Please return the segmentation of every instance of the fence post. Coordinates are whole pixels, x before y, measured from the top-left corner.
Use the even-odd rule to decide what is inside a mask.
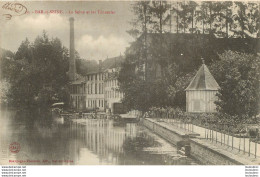
[[[251,145],[250,140],[250,136],[249,138],[249,150],[248,154],[250,157],[250,143]]]
[[[228,139],[227,144],[229,147],[229,128],[228,131]]]
[[[216,144],[217,142],[217,130],[216,132]]]
[[[244,137],[244,155],[245,153],[245,135]]]
[[[213,141],[213,130],[211,128],[210,132],[211,130],[211,141]]]
[[[226,142],[225,141],[225,132],[224,135],[224,146]]]
[[[210,137],[210,141],[212,137],[211,136],[211,129],[209,129],[210,133],[209,131],[210,135],[209,134]]]
[[[240,153],[240,149],[241,139],[241,133],[239,136],[239,151]]]
[[[257,136],[256,140],[255,144],[256,142],[255,147],[255,159],[257,156],[257,146],[259,138],[259,133],[257,131]]]
[[[222,144],[222,130],[221,132],[221,146]]]
[[[232,151],[233,149],[233,134],[232,136]]]

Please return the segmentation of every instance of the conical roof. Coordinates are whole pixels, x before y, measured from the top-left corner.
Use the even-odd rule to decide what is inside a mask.
[[[202,65],[189,85],[185,90],[187,91],[190,90],[217,90],[219,89],[219,85],[218,84],[214,78],[205,64],[202,64]]]

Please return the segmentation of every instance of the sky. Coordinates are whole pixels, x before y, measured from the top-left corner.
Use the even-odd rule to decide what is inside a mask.
[[[131,10],[131,2],[113,2],[108,2],[23,2],[22,5],[26,7],[29,13],[20,16],[16,16],[17,14],[12,11],[2,8],[0,9],[1,17],[0,21],[2,22],[0,30],[1,37],[0,40],[2,48],[16,52],[20,44],[27,37],[31,43],[33,42],[37,36],[42,34],[43,30],[47,31],[48,37],[57,37],[61,40],[63,45],[68,48],[69,46],[69,17],[74,17],[75,21],[74,25],[75,31],[75,48],[79,53],[81,58],[91,60],[103,60],[108,57],[120,56],[120,53],[124,54],[126,48],[133,39],[126,31],[130,29],[131,27],[129,23],[133,17]],[[51,13],[47,14],[43,13],[35,13],[40,11],[44,12],[54,10],[63,11],[63,14],[55,13]],[[92,11],[97,12],[94,14],[75,14],[75,11]],[[98,11],[113,11],[115,14],[98,14]],[[12,17],[9,21],[4,19],[3,14],[12,14]],[[2,7],[6,3],[1,2],[0,7]],[[73,12],[73,14],[69,14],[69,10]]]

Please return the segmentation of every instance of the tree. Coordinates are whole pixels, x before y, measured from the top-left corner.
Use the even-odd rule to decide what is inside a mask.
[[[6,76],[7,81],[10,83],[10,88],[8,91],[8,100],[11,104],[17,108],[26,109],[37,108],[48,109],[53,102],[60,101],[68,102],[68,90],[67,86],[68,80],[66,73],[68,70],[69,59],[67,49],[63,47],[59,39],[55,38],[50,39],[45,31],[42,36],[38,36],[32,44],[27,39],[21,43],[21,44],[13,59],[9,59],[9,64],[5,66],[7,69],[3,71]]]
[[[131,24],[133,28],[127,31],[130,35],[136,39],[143,33],[147,33],[150,28],[149,26],[151,23],[150,5],[150,2],[148,1],[139,1],[134,3],[133,2],[131,9],[135,17],[134,17],[130,23]]]
[[[234,32],[234,35],[240,37],[248,37],[246,38],[255,37],[259,36],[259,29],[260,14],[259,3],[255,3],[247,2],[249,3],[243,2],[235,2],[235,6],[237,10],[234,14],[233,16],[234,22],[234,29],[232,29],[232,32]]]
[[[150,7],[152,25],[153,32],[163,34],[161,33],[168,31],[164,29],[164,26],[168,26],[166,25],[169,19],[167,18],[168,12],[170,9],[170,4],[166,1],[152,1]]]
[[[230,115],[237,115],[241,116],[243,115],[254,116],[259,114],[259,110],[260,106],[259,102],[260,98],[260,63],[260,57],[255,55],[236,52],[227,51],[220,55],[220,61],[213,63],[210,69],[219,85],[220,85],[220,89],[218,95],[218,101],[216,102],[217,108],[220,112],[229,114]]]

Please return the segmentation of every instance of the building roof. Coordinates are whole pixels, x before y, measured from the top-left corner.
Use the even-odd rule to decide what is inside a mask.
[[[187,91],[192,90],[218,90],[220,88],[218,84],[214,78],[205,64],[202,64],[202,65],[189,85],[185,90]]]
[[[119,57],[108,58],[103,61],[102,64],[101,69],[98,65],[89,72],[88,72],[84,75],[90,75],[94,74],[101,73],[108,71],[110,69],[117,68],[121,67],[121,65],[124,61],[125,60],[124,56],[117,56]]]

